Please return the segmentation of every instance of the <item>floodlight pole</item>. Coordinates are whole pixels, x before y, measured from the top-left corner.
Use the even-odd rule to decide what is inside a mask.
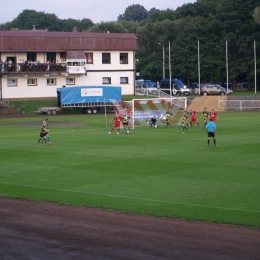
[[[228,75],[228,42],[226,39],[226,70],[227,84],[227,94],[228,92],[228,80],[229,82]]]
[[[198,41],[198,78],[199,92],[199,96],[200,94],[200,49],[199,46],[200,48],[199,43],[199,39]]]
[[[170,39],[169,41],[169,75],[170,89],[171,99],[172,97],[172,93],[173,95],[172,91],[171,78],[171,64],[170,49]]]
[[[163,47],[163,79],[165,79],[165,52],[164,45],[160,43],[157,44],[160,45]]]
[[[256,74],[257,74],[256,71],[256,43],[254,39],[254,62],[255,76],[255,96],[256,94],[256,83],[257,85],[256,79],[257,81]]]

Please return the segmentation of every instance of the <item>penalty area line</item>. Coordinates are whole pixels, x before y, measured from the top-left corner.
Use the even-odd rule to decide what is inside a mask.
[[[33,188],[44,189],[56,191],[66,192],[77,193],[99,196],[111,197],[125,199],[138,200],[143,201],[160,203],[164,203],[187,206],[199,207],[208,208],[218,209],[227,210],[240,211],[251,212],[260,213],[260,211],[256,210],[249,210],[234,208],[219,207],[215,206],[211,206],[196,204],[184,203],[168,201],[152,199],[139,198],[135,197],[127,196],[123,196],[110,194],[106,194],[90,192],[79,191],[62,189],[53,188],[30,185],[19,184],[6,182],[0,182],[0,184],[14,185],[17,186]]]

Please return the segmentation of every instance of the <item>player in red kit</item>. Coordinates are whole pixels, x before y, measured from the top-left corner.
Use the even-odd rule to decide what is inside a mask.
[[[190,116],[191,114],[190,123],[191,128],[193,123],[196,125],[201,125],[199,124],[201,123],[197,122],[197,117],[196,119],[197,113],[194,109],[190,109]]]
[[[117,134],[119,134],[121,123],[122,119],[123,121],[123,116],[120,114],[116,116],[109,121],[110,122],[114,120],[115,122],[113,127],[110,131],[109,133],[110,135],[112,131],[116,128],[117,128]]]
[[[217,114],[218,116],[217,112],[213,111],[215,110],[213,108],[212,110],[209,115],[209,116],[212,120],[212,122],[215,122],[217,118]]]

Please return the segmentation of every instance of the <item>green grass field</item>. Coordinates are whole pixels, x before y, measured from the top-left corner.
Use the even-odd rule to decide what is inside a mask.
[[[45,117],[41,116],[31,117],[0,119],[0,196],[12,197],[32,200],[57,202],[61,204],[77,205],[89,207],[97,207],[112,210],[165,217],[242,225],[260,228],[260,112],[238,113],[220,113],[220,117],[217,123],[218,130],[217,137],[218,147],[211,146],[207,148],[207,138],[205,130],[197,126],[183,135],[180,126],[175,126],[168,128],[151,129],[147,126],[134,129],[132,135],[126,135],[122,130],[119,136],[114,131],[111,135],[107,134],[113,123],[109,123],[106,129],[105,115],[83,115],[53,116],[49,118],[50,132],[52,146],[37,145],[41,122]],[[112,118],[114,114],[110,114],[108,119]]]

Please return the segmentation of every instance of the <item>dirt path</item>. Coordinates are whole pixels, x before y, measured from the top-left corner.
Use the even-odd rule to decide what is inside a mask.
[[[134,215],[107,211],[99,209],[90,209],[79,207],[62,206],[52,203],[44,203],[12,199],[0,198],[0,260],[21,259],[25,260],[42,259],[50,260],[85,259],[90,260],[94,259],[125,260],[132,259],[142,260],[191,259],[229,260],[260,259],[260,230],[249,228],[226,225],[210,224],[199,222]]]
[[[223,112],[226,110],[219,108],[218,103],[220,98],[221,99],[227,99],[227,97],[225,95],[224,97],[220,96],[200,96],[198,97],[192,101],[192,102],[188,107],[187,109],[190,110],[188,109],[194,108],[197,112],[201,112],[205,109],[203,108],[206,107],[208,111],[211,111],[211,109],[215,109],[214,110],[219,112]]]

